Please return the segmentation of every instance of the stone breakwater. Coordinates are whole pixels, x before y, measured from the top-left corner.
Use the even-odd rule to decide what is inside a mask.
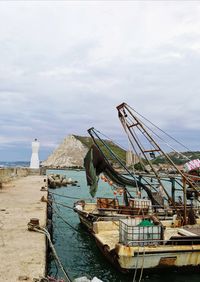
[[[30,175],[39,175],[41,174],[40,169],[35,169],[16,167],[10,167],[8,168],[0,168],[0,186],[1,184],[1,183],[5,183],[13,180],[17,178],[24,177]]]

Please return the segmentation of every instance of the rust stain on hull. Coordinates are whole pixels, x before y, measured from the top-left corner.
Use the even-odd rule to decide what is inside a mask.
[[[166,258],[161,258],[159,262],[159,266],[174,266],[175,262],[177,258],[178,257],[164,257]]]

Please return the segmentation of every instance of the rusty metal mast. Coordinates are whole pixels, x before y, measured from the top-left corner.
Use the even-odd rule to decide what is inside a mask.
[[[192,188],[198,192],[198,191],[188,176],[185,175],[174,163],[170,158],[162,149],[159,145],[149,133],[144,125],[139,119],[133,112],[133,110],[125,103],[123,103],[118,106],[117,105],[118,115],[121,123],[126,133],[131,144],[135,151],[135,145],[140,152],[151,168],[155,175],[158,181],[158,182],[162,187],[166,194],[168,198],[172,203],[174,206],[174,204],[171,198],[167,192],[157,172],[151,162],[147,156],[147,154],[153,154],[158,153],[163,155],[173,167],[178,174],[182,176],[183,180],[189,184]],[[151,146],[151,148],[144,148],[137,136],[135,132],[136,128],[144,137],[148,146]],[[186,217],[186,212],[184,212],[184,217]],[[184,196],[186,192],[184,188]],[[186,203],[184,203],[184,206],[186,206]]]

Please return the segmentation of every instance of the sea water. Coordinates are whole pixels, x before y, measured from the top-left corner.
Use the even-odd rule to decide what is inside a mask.
[[[97,247],[93,238],[81,225],[77,214],[73,210],[74,203],[79,199],[87,199],[87,201],[92,201],[86,182],[85,171],[71,170],[65,171],[61,170],[59,171],[48,171],[49,174],[54,173],[64,174],[74,180],[78,181],[78,186],[71,186],[48,190],[53,193],[54,202],[53,205],[54,209],[53,216],[53,241],[58,255],[65,269],[72,280],[78,277],[85,276],[89,278],[97,277],[104,282],[133,282],[133,274],[122,274],[111,265]],[[167,274],[159,273],[148,275],[143,275],[142,281],[148,282],[156,282],[160,281],[165,282],[169,281],[172,282],[200,282],[200,273],[180,273],[168,271]],[[113,192],[110,186],[106,183],[100,180],[96,197],[106,196],[104,197],[113,197]],[[48,274],[53,276],[64,277],[63,273],[56,267],[54,260],[50,260],[48,267]],[[68,206],[64,208],[62,205]]]

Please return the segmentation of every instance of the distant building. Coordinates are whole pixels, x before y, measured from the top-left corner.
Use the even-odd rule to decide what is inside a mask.
[[[139,157],[138,159],[137,155],[133,154],[133,152],[129,150],[126,152],[126,166],[128,167],[132,166],[137,163],[139,162]]]
[[[40,144],[36,138],[32,143],[32,153],[31,157],[30,168],[37,169],[39,168],[39,157],[38,152],[39,154],[39,148]]]
[[[127,151],[126,154],[126,166],[129,167],[133,164],[133,156],[132,151]]]

